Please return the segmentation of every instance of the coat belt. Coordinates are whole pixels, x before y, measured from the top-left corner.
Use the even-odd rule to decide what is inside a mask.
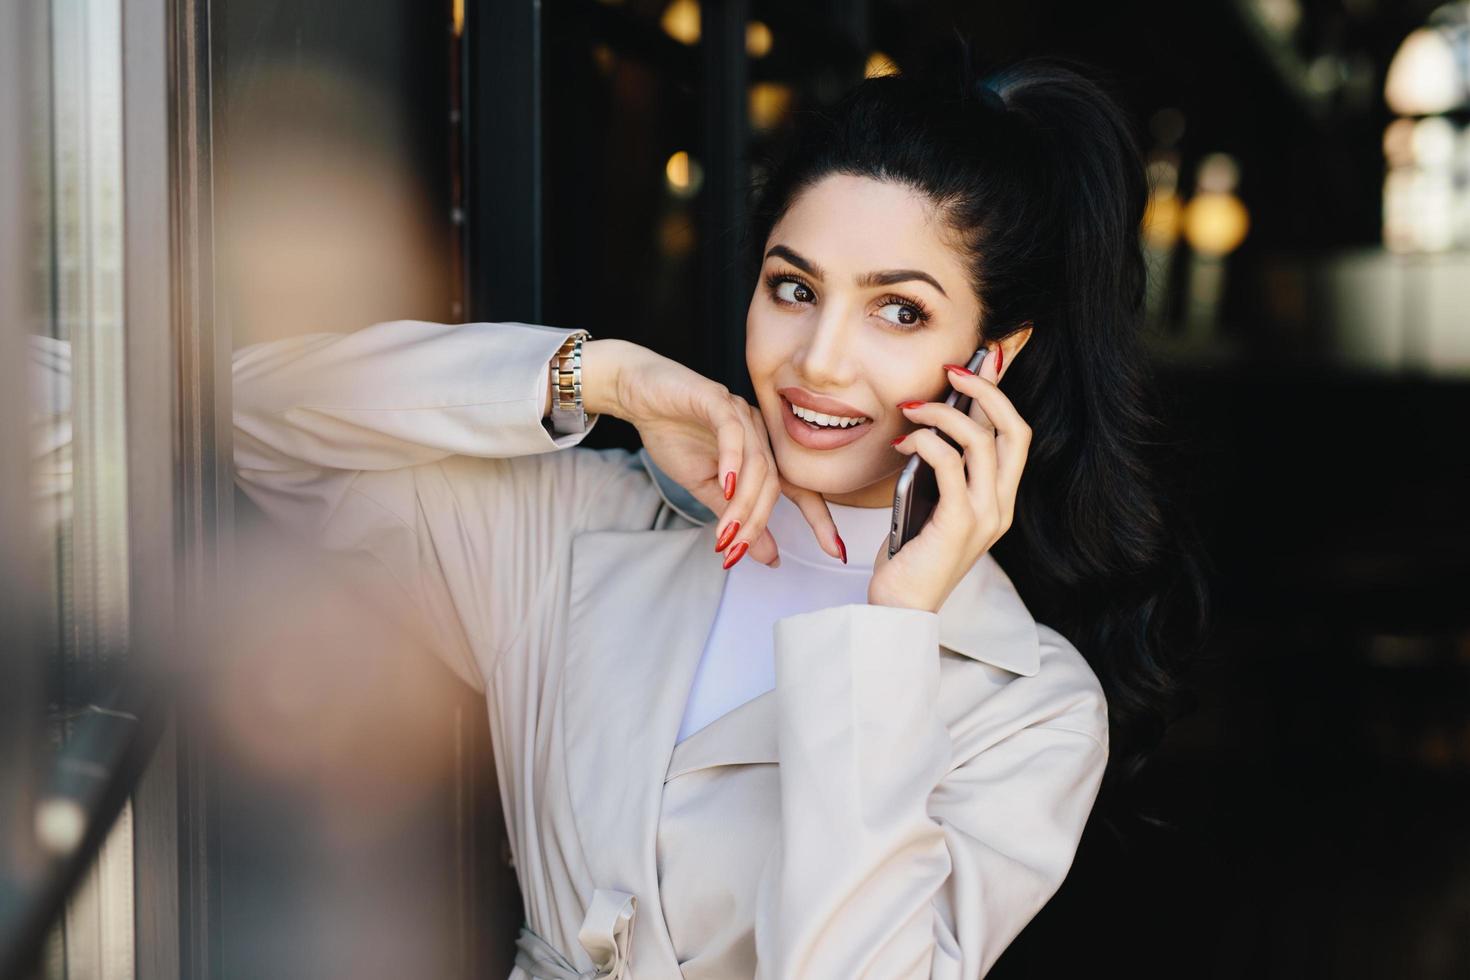
[[[596,889],[579,930],[578,940],[594,961],[594,968],[580,972],[570,959],[524,924],[517,940],[516,965],[536,980],[624,980],[628,975],[632,934],[637,902],[635,895],[612,889]]]

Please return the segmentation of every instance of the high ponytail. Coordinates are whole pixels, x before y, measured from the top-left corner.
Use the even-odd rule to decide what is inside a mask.
[[[1029,323],[1034,331],[1001,386],[1034,431],[1011,529],[992,549],[1037,620],[1061,632],[1087,658],[1108,694],[1111,750],[1099,808],[1105,810],[1114,788],[1135,776],[1190,697],[1180,678],[1202,642],[1209,616],[1208,565],[1192,523],[1161,477],[1175,463],[1141,337],[1146,271],[1140,232],[1147,192],[1144,161],[1126,113],[1089,67],[1059,58],[1032,58],[987,72],[977,69],[964,42],[953,67],[864,79],[831,108],[796,114],[783,156],[771,163],[754,188],[748,258],[756,269],[768,233],[801,192],[833,172],[896,181],[927,194],[960,242],[982,310],[975,344],[995,342]]]

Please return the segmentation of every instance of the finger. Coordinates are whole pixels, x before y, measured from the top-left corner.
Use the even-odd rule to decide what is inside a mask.
[[[770,478],[766,480],[766,486],[761,490],[760,501],[760,521],[762,527],[770,520],[770,512],[776,508],[776,501],[781,500],[781,473],[776,467],[775,459],[770,466]],[[775,544],[774,538],[771,544]]]
[[[744,419],[748,427],[753,447],[749,452],[761,455],[767,465],[767,470],[750,517],[751,533],[759,535],[751,549],[756,560],[776,568],[779,564],[779,546],[767,528],[770,514],[780,493],[780,475],[772,454],[768,436],[755,406],[747,406]]]
[[[779,495],[782,482],[773,456],[768,432],[758,406],[746,403],[746,416],[755,446],[768,462],[768,475],[767,482],[770,486],[764,489],[760,497],[761,505],[752,517],[753,526],[762,528],[761,536],[751,550],[758,561],[762,561],[774,568],[780,565],[779,545],[766,527],[776,499]]]
[[[773,458],[773,469],[777,470],[779,491],[795,503],[813,530],[820,547],[833,557],[845,563],[847,559],[845,545],[841,539],[825,498],[819,493],[792,483],[780,475]],[[769,451],[770,441],[769,432],[758,407],[751,406],[753,422]]]
[[[1006,508],[1012,507],[1032,437],[1032,430],[1020,415],[1011,401],[986,374],[993,374],[992,357],[988,357],[980,375],[966,375],[960,372],[950,371],[949,376],[956,389],[973,397],[971,413],[981,412],[997,431],[997,469],[995,481],[1001,499]]]
[[[845,545],[842,541],[826,500],[820,493],[796,485],[782,478],[781,491],[796,504],[813,530],[820,545],[828,554],[846,563]]]
[[[967,513],[974,515],[974,509],[970,506],[963,459],[958,451],[948,443],[936,432],[927,427],[910,433],[893,447],[909,456],[915,452],[931,465],[935,473],[940,495],[940,501],[936,508],[936,518],[940,510],[948,511],[954,507],[956,501],[962,502]]]
[[[975,402],[979,402],[990,423],[1000,432],[1026,427],[1025,423],[1011,401],[998,387],[994,379],[994,357],[988,355],[982,364],[980,373],[972,375],[952,370],[947,372],[950,383],[960,392],[971,396]]]
[[[740,417],[742,413],[731,401],[726,401],[723,406],[714,410],[718,461],[716,479],[725,500],[731,500],[738,485],[738,477],[744,458],[747,436],[744,426]]]
[[[977,375],[998,383],[1000,371],[1002,354],[999,345],[991,345],[982,359]]]
[[[935,426],[960,445],[968,478],[968,491],[977,504],[995,497],[998,465],[996,432],[988,423],[943,402],[926,402],[914,407],[902,409],[906,417],[921,424]]]
[[[916,403],[901,403],[900,408],[906,418],[921,425],[935,427],[954,440],[964,450],[982,447],[987,443],[995,443],[996,431],[983,416],[978,418],[974,414],[965,412],[943,402],[931,401]]]
[[[764,528],[764,521],[757,523],[754,519],[759,499],[771,466],[758,443],[746,413],[741,410],[737,424],[741,428],[743,442],[742,467],[733,498],[717,522],[716,550],[727,555],[742,542],[754,550]],[[761,546],[758,553],[764,555],[763,561],[769,562],[774,555],[774,537]],[[725,532],[735,521],[741,525],[731,534]]]

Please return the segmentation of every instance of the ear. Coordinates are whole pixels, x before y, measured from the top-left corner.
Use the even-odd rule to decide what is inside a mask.
[[[1030,321],[1026,321],[1022,326],[998,342],[1003,352],[1003,358],[1001,370],[997,380],[1003,378],[1004,374],[1010,367],[1014,359],[1029,340],[1034,327]]]

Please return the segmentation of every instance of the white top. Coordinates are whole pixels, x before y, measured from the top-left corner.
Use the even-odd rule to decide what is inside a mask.
[[[781,562],[775,570],[746,555],[729,570],[716,616],[706,643],[677,737],[679,742],[724,714],[775,687],[774,624],[785,616],[852,603],[866,603],[873,559],[891,527],[891,508],[863,508],[832,503],[827,504],[847,549],[848,565],[823,551],[810,524],[795,503],[783,494],[779,496],[766,525],[778,544]],[[722,561],[710,542],[711,561]]]

